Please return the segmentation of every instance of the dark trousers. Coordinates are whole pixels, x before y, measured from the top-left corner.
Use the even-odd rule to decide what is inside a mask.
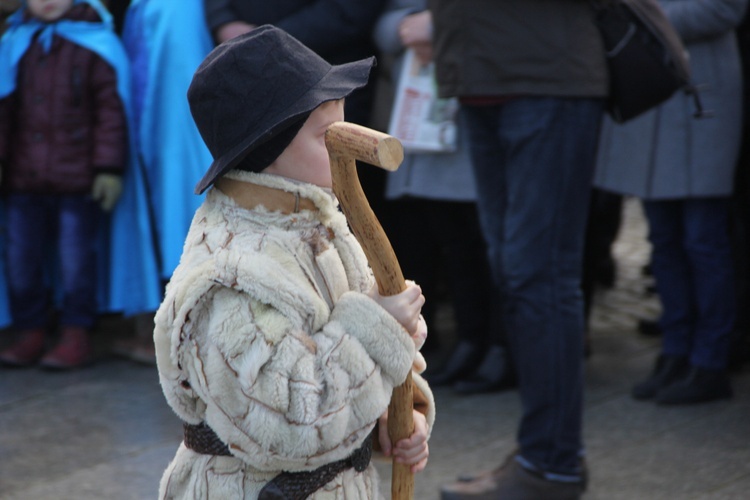
[[[480,227],[475,203],[434,200],[418,198],[407,198],[392,202],[391,208],[393,216],[389,232],[392,236],[392,242],[405,276],[420,285],[427,300],[422,312],[429,326],[434,325],[436,309],[443,290],[453,306],[458,339],[483,346],[502,343],[502,334],[499,330],[499,321],[493,321],[492,298],[494,290],[487,260],[486,247]]]
[[[610,277],[614,277],[614,263],[611,251],[618,234],[620,227],[622,211],[623,195],[593,188],[590,201],[588,222],[586,230],[583,263],[582,289],[584,295],[585,319],[587,323],[591,312],[593,297],[597,282],[601,279],[600,273],[605,271],[613,273]],[[611,269],[606,268],[611,265]]]
[[[693,366],[721,371],[727,367],[729,342],[736,318],[735,280],[729,231],[730,198],[705,198],[669,201],[646,201],[644,206],[649,226],[649,239],[653,245],[651,264],[663,310],[660,323],[663,334],[663,353],[672,356],[688,356]]]
[[[96,240],[100,210],[89,196],[60,195],[17,194],[7,197],[7,235],[6,262],[11,309],[14,325],[18,329],[45,327],[52,289],[61,293],[60,325],[90,328],[95,321],[97,269]]]
[[[583,300],[580,286],[585,232],[599,127],[603,106],[601,100],[521,97],[500,105],[466,107],[472,160],[478,187],[478,206],[484,235],[488,245],[492,273],[501,291],[505,328],[517,370],[523,413],[518,438],[521,456],[547,473],[579,474],[582,449],[583,362]]]

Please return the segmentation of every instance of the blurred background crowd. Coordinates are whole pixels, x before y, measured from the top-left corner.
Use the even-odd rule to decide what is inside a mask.
[[[376,54],[378,65],[369,85],[346,100],[346,120],[387,132],[406,52],[411,50],[421,65],[432,72],[437,61],[436,85],[447,94],[453,29],[445,18],[451,11],[451,1],[389,0],[265,2],[250,0],[103,0],[112,19],[93,18],[112,27],[125,56],[121,63],[129,68],[128,106],[129,156],[116,165],[104,160],[84,191],[102,186],[96,228],[86,237],[98,242],[106,226],[106,241],[80,258],[98,273],[88,277],[91,298],[83,313],[68,314],[81,290],[64,277],[83,271],[60,256],[73,253],[58,236],[64,227],[58,185],[30,188],[17,179],[15,160],[33,109],[17,103],[17,95],[31,94],[23,83],[0,95],[0,149],[4,278],[0,314],[5,340],[0,360],[6,367],[40,367],[55,370],[77,369],[113,354],[146,364],[155,363],[151,337],[153,314],[177,261],[194,211],[202,200],[192,190],[212,160],[192,123],[185,94],[195,68],[214,46],[268,22],[283,28],[335,65]],[[618,269],[612,253],[626,199],[639,199],[648,220],[652,257],[642,273],[653,275],[663,310],[659,318],[643,318],[638,327],[642,335],[662,337],[662,349],[652,372],[633,384],[632,397],[668,404],[692,404],[732,397],[731,374],[750,361],[750,155],[747,120],[750,115],[750,25],[744,0],[665,0],[661,3],[689,50],[694,80],[712,117],[693,118],[690,97],[679,93],[661,106],[623,125],[607,118],[594,64],[586,71],[592,100],[600,103],[573,121],[571,111],[553,118],[568,134],[553,136],[568,145],[584,141],[597,143],[569,163],[590,163],[591,171],[562,178],[577,184],[581,216],[559,217],[551,230],[573,240],[573,308],[580,308],[582,328],[570,326],[575,342],[566,348],[538,342],[537,350],[561,350],[581,364],[598,350],[586,330],[596,290],[614,286]],[[400,169],[393,174],[366,168],[360,174],[367,196],[392,242],[406,276],[420,284],[428,301],[423,312],[432,332],[423,349],[431,362],[425,376],[434,387],[448,386],[457,394],[491,393],[517,387],[533,378],[529,351],[515,338],[536,328],[523,312],[527,301],[543,300],[528,291],[541,269],[518,270],[507,249],[516,241],[533,241],[538,229],[525,224],[504,228],[498,240],[495,199],[505,199],[492,175],[491,155],[512,154],[513,148],[494,148],[480,134],[495,127],[495,141],[513,140],[501,124],[543,91],[522,86],[510,91],[458,92],[457,147],[451,152],[408,151]],[[29,193],[57,200],[49,206],[50,229],[27,235],[23,227],[38,227],[28,214],[41,202],[36,197],[21,204]],[[539,182],[539,192],[518,192],[516,196],[534,198],[539,215],[560,210]],[[24,1],[0,0],[0,14],[8,43],[14,14]],[[455,323],[455,341],[439,336],[440,309],[451,309]],[[111,335],[98,325],[120,318],[129,327],[104,343],[95,337]],[[30,238],[30,247],[18,246],[19,232]],[[485,51],[502,51],[504,46],[486,42]],[[555,179],[545,188],[555,193],[562,184]],[[35,276],[33,298],[29,291],[30,276]],[[521,251],[531,262],[537,256]]]

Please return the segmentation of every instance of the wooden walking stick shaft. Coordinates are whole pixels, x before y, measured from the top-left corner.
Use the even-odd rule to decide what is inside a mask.
[[[334,191],[352,230],[363,249],[374,274],[380,294],[386,296],[395,295],[406,289],[403,275],[390,242],[370,206],[360,184],[356,168],[356,159],[391,171],[396,170],[403,160],[403,148],[398,140],[386,134],[346,122],[338,122],[331,125],[326,132],[326,144],[330,157]],[[388,415],[388,430],[392,444],[410,436],[414,429],[412,409],[413,403],[411,371],[404,383],[394,389]],[[414,479],[409,466],[394,462],[391,499],[396,500],[409,500],[413,498]]]

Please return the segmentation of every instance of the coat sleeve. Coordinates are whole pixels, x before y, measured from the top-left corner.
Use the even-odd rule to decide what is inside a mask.
[[[207,23],[212,33],[221,26],[230,22],[239,20],[238,16],[231,7],[231,0],[204,0],[205,14]]]
[[[374,22],[383,9],[386,0],[318,0],[312,2],[306,7],[283,19],[276,23],[278,27],[285,30],[317,53],[330,53],[353,42],[360,42],[364,34],[369,37]]]
[[[677,1],[661,2],[668,18],[685,43],[689,43],[719,36],[737,27],[741,22],[747,6],[747,0],[681,0]]]
[[[373,39],[378,49],[382,52],[388,54],[397,54],[404,48],[400,39],[398,30],[400,24],[406,16],[414,12],[414,9],[408,8],[400,8],[387,11],[379,17],[373,32]]]
[[[95,124],[93,128],[94,136],[91,161],[95,167],[104,168],[111,172],[115,170],[123,170],[125,166],[127,146],[127,126],[123,104],[117,90],[117,75],[115,69],[98,56],[94,58],[91,74],[91,91],[93,96],[95,112]]]
[[[238,457],[259,470],[297,470],[312,469],[347,456],[362,443],[388,405],[393,387],[403,382],[410,368],[415,354],[413,342],[392,316],[363,293],[346,292],[333,308],[328,321],[318,332],[307,332],[271,306],[252,300],[244,293],[225,287],[217,287],[212,296],[206,298],[204,310],[191,312],[190,328],[203,333],[203,341],[183,346],[190,387],[205,405],[205,420]]]

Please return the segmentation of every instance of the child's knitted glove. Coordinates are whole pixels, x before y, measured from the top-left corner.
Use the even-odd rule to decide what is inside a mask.
[[[108,212],[112,210],[121,195],[122,189],[122,180],[120,175],[108,173],[100,173],[95,178],[93,183],[92,194],[93,199],[99,202],[103,211]]]

